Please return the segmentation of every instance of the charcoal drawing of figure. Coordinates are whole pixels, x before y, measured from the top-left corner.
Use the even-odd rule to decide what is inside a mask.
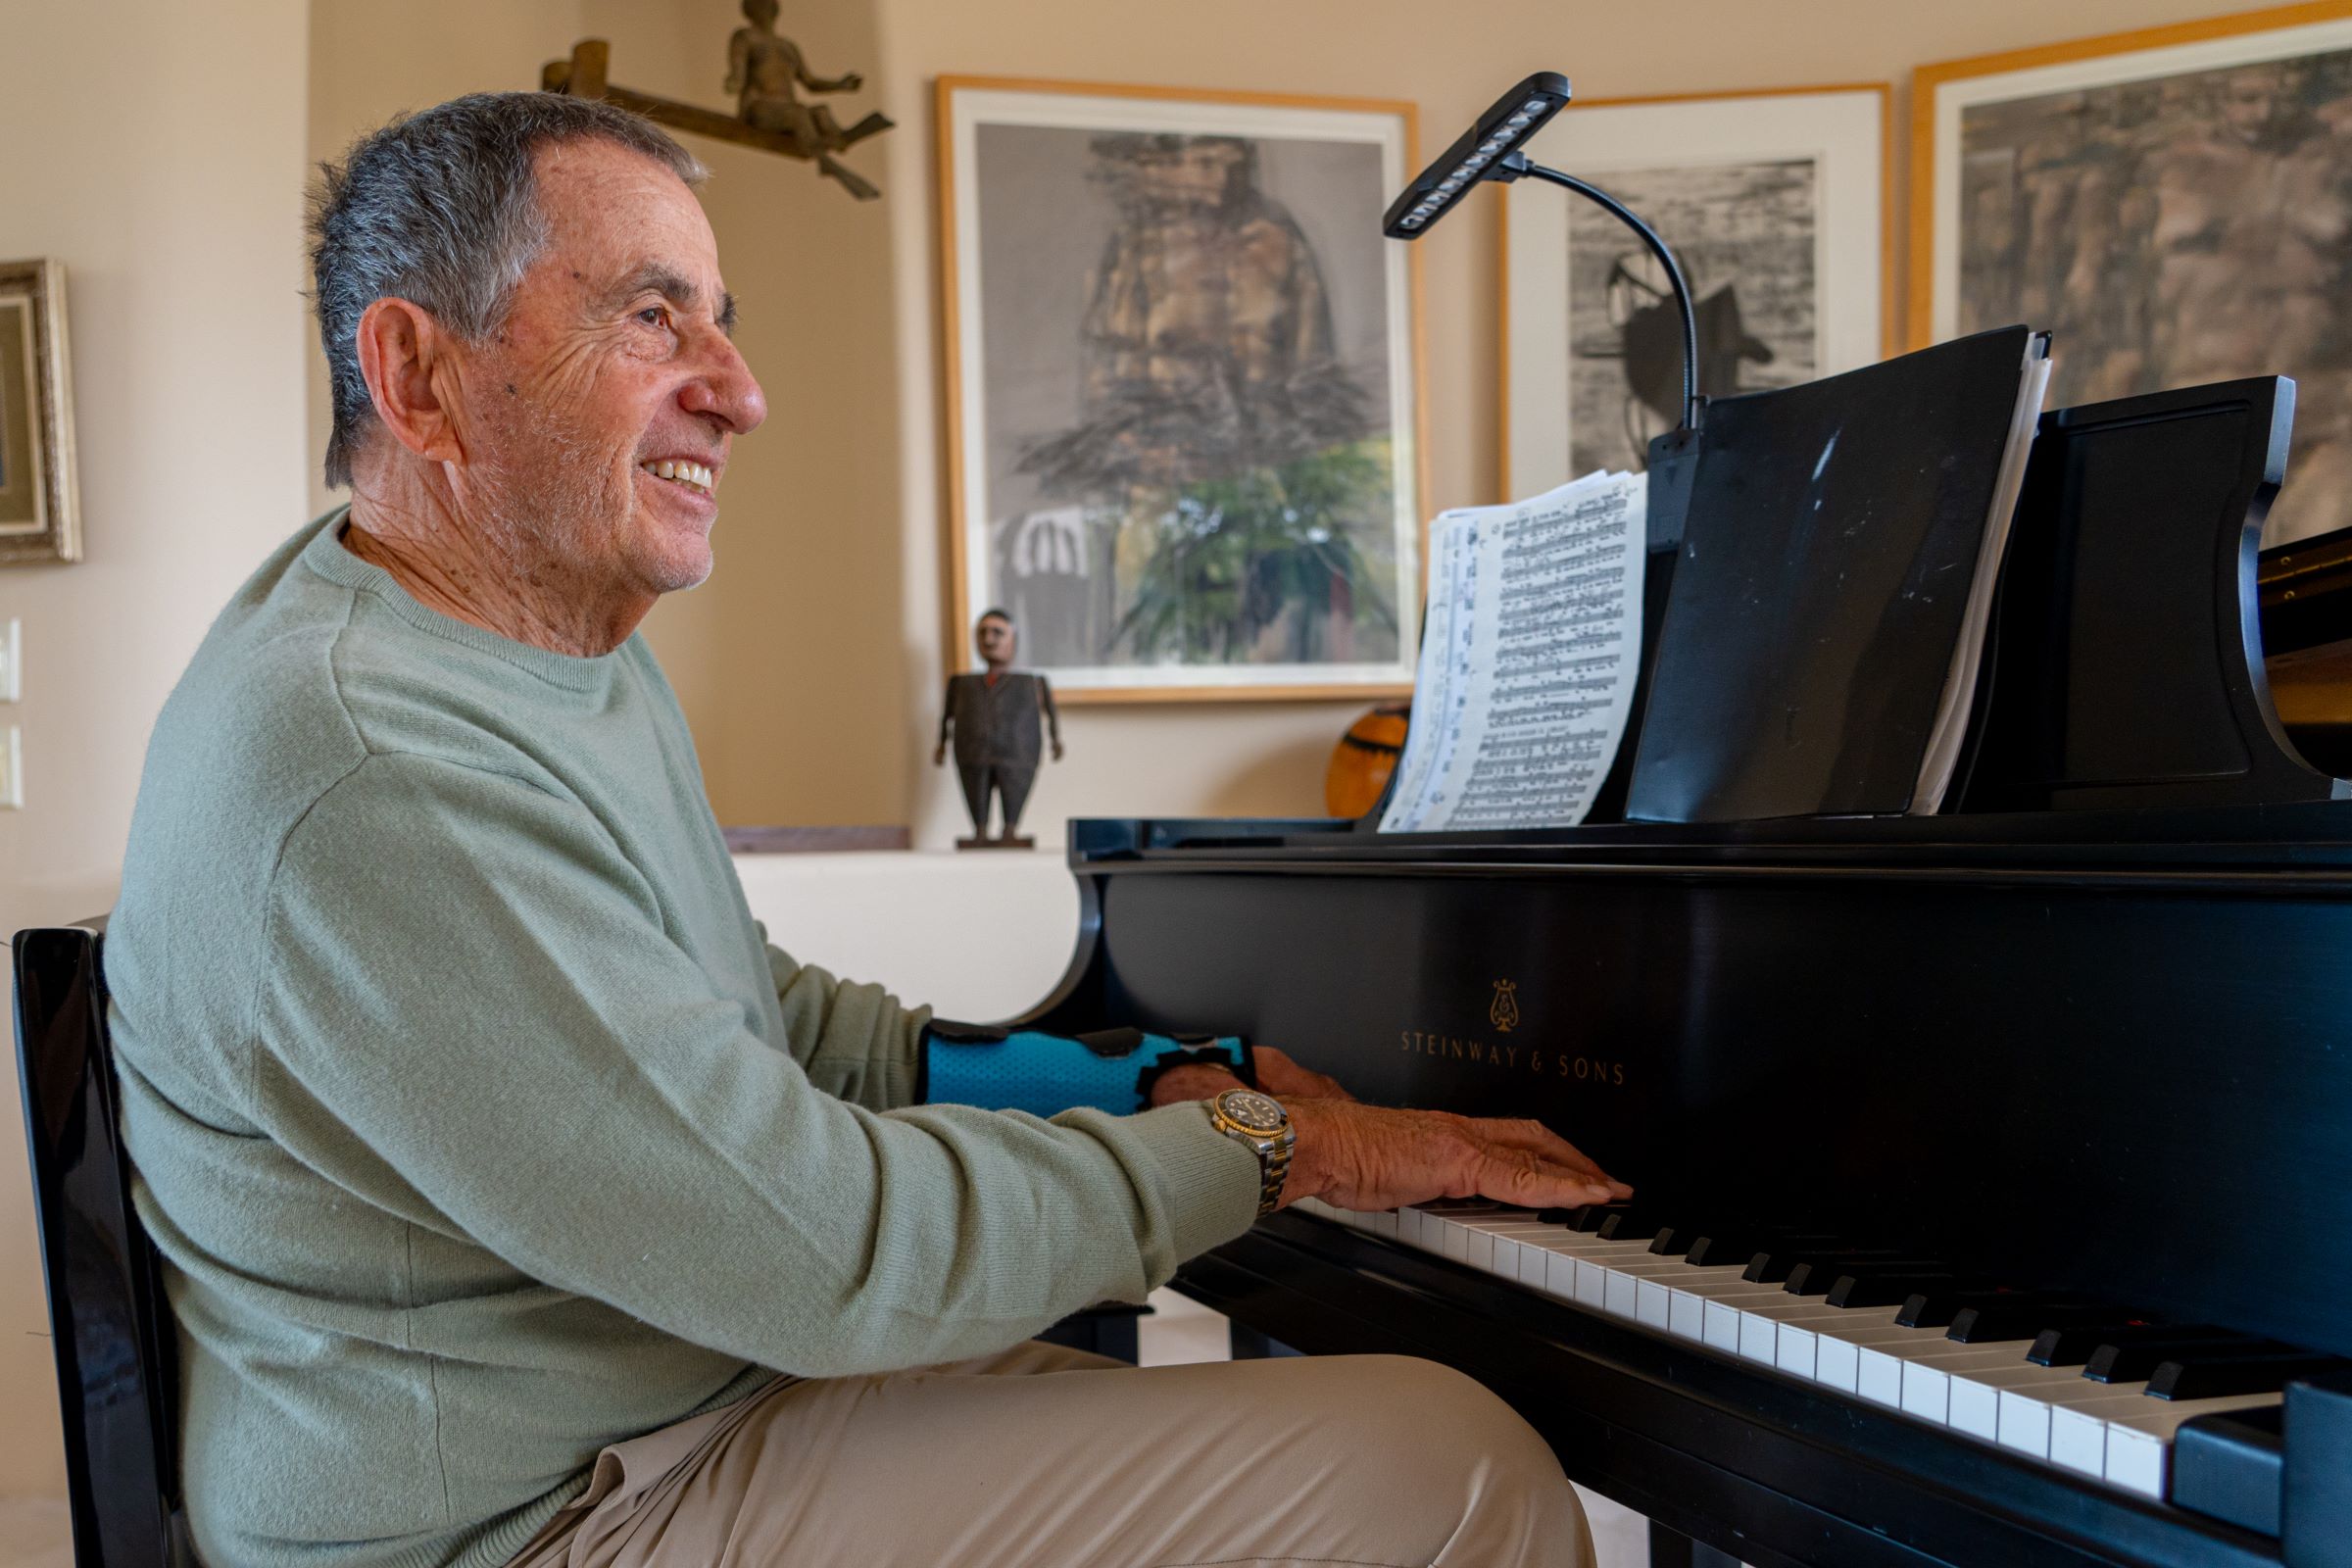
[[[2060,406],[2256,374],[2286,373],[2298,381],[2295,431],[2285,486],[2271,515],[2268,537],[2274,543],[2352,523],[2352,54],[2338,51],[1965,107],[1960,122],[1959,331],[2024,320],[2054,329],[2052,405]]]
[[[1675,251],[1691,288],[1697,324],[1700,391],[1714,397],[1811,380],[1821,360],[1816,255],[1818,167],[1808,159],[1595,172],[1588,177],[1644,217]],[[1648,440],[1682,418],[1682,335],[1664,275],[1634,236],[1603,210],[1579,202],[1569,215],[1570,448],[1572,471],[1643,469]]]
[[[1021,443],[1013,468],[1040,500],[997,531],[994,564],[1001,593],[1028,627],[1041,664],[1310,663],[1396,657],[1393,517],[1386,385],[1354,365],[1339,330],[1325,258],[1289,207],[1263,188],[1260,144],[1242,136],[1115,131],[1088,135],[1084,182],[1107,222],[1083,284],[1066,365],[1076,383],[1073,416]]]

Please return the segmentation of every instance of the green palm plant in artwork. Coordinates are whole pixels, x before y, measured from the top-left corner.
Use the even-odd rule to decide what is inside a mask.
[[[1357,542],[1363,533],[1385,542],[1391,471],[1385,438],[1346,442],[1221,477],[1197,479],[1133,508],[1120,544],[1142,546],[1129,602],[1116,625],[1113,643],[1141,662],[1223,663],[1341,662],[1394,652],[1396,610],[1378,589],[1386,576]]]

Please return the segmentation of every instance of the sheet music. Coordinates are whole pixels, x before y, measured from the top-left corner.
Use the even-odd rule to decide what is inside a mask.
[[[1525,502],[1444,513],[1436,526],[1427,615],[1407,745],[1381,831],[1448,831],[1573,825],[1581,821],[1609,769],[1626,727],[1639,664],[1645,518],[1645,475],[1595,473]]]

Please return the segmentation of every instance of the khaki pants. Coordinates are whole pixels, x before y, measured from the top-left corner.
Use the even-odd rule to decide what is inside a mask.
[[[1434,1363],[1393,1356],[1272,1359],[1140,1369],[1034,1342],[993,1357],[902,1374],[782,1383],[740,1402],[603,1450],[589,1490],[514,1559],[512,1568],[1166,1568],[1376,1565],[1380,1568],[1591,1568],[1585,1516],[1547,1446],[1508,1407],[1470,1380]]]

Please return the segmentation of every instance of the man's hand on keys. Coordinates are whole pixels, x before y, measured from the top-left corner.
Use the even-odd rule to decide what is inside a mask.
[[[1534,1120],[1467,1117],[1447,1112],[1390,1108],[1348,1102],[1304,1098],[1284,1100],[1298,1136],[1282,1202],[1312,1197],[1346,1209],[1380,1210],[1445,1198],[1481,1197],[1523,1207],[1566,1206],[1619,1200],[1631,1196],[1632,1187],[1612,1179],[1572,1145]]]

